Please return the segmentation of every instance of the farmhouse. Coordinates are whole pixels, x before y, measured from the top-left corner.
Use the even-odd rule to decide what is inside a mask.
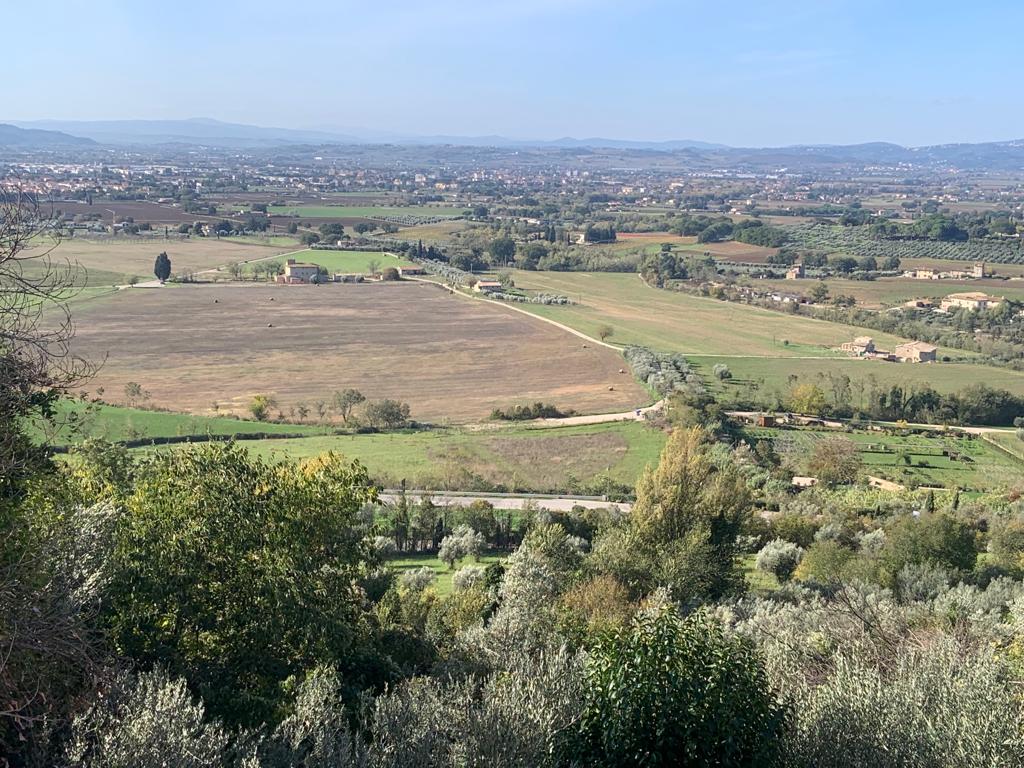
[[[400,276],[404,277],[412,275],[425,275],[426,273],[424,267],[417,265],[404,265],[398,267],[398,269]]]
[[[841,343],[840,350],[852,353],[858,356],[866,356],[876,352],[875,344],[871,337],[864,336],[855,338],[852,342]]]
[[[787,280],[803,279],[805,276],[805,270],[802,263],[795,263],[787,270],[786,277]]]
[[[898,360],[902,362],[935,362],[937,358],[937,347],[925,342],[917,341],[896,345],[895,351],[895,355]]]
[[[478,281],[474,287],[474,291],[484,293],[488,293],[501,291],[503,287],[502,283],[498,281]]]
[[[972,311],[981,311],[996,307],[1004,300],[1000,297],[993,297],[981,292],[951,293],[941,301],[940,311],[947,312],[951,310],[960,308]]]
[[[289,284],[298,284],[315,282],[319,275],[321,270],[319,265],[311,263],[302,263],[298,262],[294,259],[288,258],[284,266],[284,274],[278,277],[278,282]]]
[[[985,262],[975,262],[970,271],[964,270],[948,270],[922,269],[910,270],[904,271],[903,276],[907,278],[922,280],[950,280],[980,279],[985,277]]]
[[[786,304],[796,304],[807,303],[807,298],[797,293],[777,291],[770,294],[769,297],[774,302]]]

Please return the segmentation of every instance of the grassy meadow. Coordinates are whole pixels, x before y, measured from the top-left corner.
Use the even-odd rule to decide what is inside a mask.
[[[603,424],[563,427],[514,426],[479,430],[452,429],[360,435],[337,435],[249,442],[245,444],[251,452],[269,459],[302,458],[332,451],[360,460],[378,481],[391,487],[405,480],[409,486],[448,489],[468,489],[502,486],[510,489],[544,491],[585,488],[605,475],[616,482],[633,485],[647,464],[656,463],[665,439],[663,432],[637,422],[619,422]]]
[[[892,348],[903,340],[890,335],[830,322],[749,306],[652,288],[643,283],[637,275],[620,273],[538,272],[515,271],[516,286],[525,289],[566,295],[579,304],[567,306],[518,305],[534,313],[566,324],[594,336],[602,325],[610,325],[615,331],[610,340],[617,344],[638,344],[660,350],[697,355],[804,357],[835,357],[834,348],[858,335],[871,335],[880,346]]]
[[[943,393],[953,392],[973,384],[983,384],[1024,396],[1024,374],[1010,369],[966,363],[938,363],[930,364],[892,363],[884,361],[843,357],[820,359],[771,357],[703,356],[697,355],[686,357],[713,389],[724,395],[726,401],[742,398],[751,389],[778,392],[781,396],[789,391],[789,376],[797,376],[801,382],[813,381],[820,376],[825,384],[829,375],[850,377],[854,384],[853,392],[854,406],[865,406],[867,393],[873,384],[886,387],[896,384],[906,387],[927,385]],[[726,364],[734,376],[731,380],[721,383],[712,376],[715,364]],[[863,391],[858,390],[856,382],[862,383]]]
[[[295,250],[293,242],[289,239],[282,242],[252,238],[248,240],[207,238],[171,239],[166,240],[161,237],[145,238],[92,238],[76,237],[63,240],[50,257],[56,266],[71,266],[77,286],[96,287],[126,284],[133,277],[143,280],[152,280],[155,259],[160,252],[167,252],[172,262],[172,273],[178,275],[213,269],[227,264],[265,258]],[[29,262],[29,272],[40,267]]]
[[[64,400],[58,405],[57,420],[58,428],[56,432],[46,435],[54,444],[63,445],[74,443],[86,438],[95,438],[113,442],[147,438],[174,437],[188,435],[232,435],[266,433],[271,434],[298,434],[321,435],[328,431],[325,427],[302,424],[284,424],[214,416],[205,416],[95,403],[78,400]],[[43,436],[43,432],[38,424],[34,428],[36,435]],[[111,398],[115,393],[106,393]]]
[[[517,287],[567,295],[580,304],[567,306],[517,305],[535,314],[560,322],[593,336],[605,324],[615,330],[609,341],[616,344],[639,344],[660,351],[684,353],[711,385],[726,393],[742,394],[742,388],[753,386],[787,390],[789,376],[847,375],[869,387],[872,379],[885,384],[928,385],[948,393],[979,382],[1024,396],[1024,372],[969,363],[903,364],[851,358],[835,349],[842,343],[862,334],[874,338],[878,347],[892,349],[904,340],[889,334],[803,316],[647,287],[636,275],[615,273],[564,273],[516,271],[515,279]],[[714,364],[728,364],[734,379],[723,385],[710,376]],[[940,348],[939,352],[961,360],[975,356],[965,351]]]

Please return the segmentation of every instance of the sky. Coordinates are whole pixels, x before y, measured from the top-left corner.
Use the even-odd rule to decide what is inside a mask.
[[[742,146],[888,141],[909,145],[1024,139],[1024,98],[1020,97],[1024,3],[1019,0],[841,0],[694,2],[690,0],[384,0],[366,1],[162,0],[0,0],[7,34],[0,120],[172,119],[198,117],[276,127],[387,131],[407,135],[496,135],[524,139],[599,137],[642,140],[693,139]]]

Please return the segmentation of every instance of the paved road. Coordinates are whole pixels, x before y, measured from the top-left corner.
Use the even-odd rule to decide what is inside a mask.
[[[448,494],[444,492],[416,491],[406,491],[407,498],[415,498],[429,496],[437,506],[468,505],[478,501],[488,502],[497,509],[508,510],[521,510],[528,504],[553,511],[569,512],[575,505],[590,509],[601,509],[612,508],[625,513],[631,512],[632,504],[627,502],[612,502],[596,500],[592,498],[585,499],[568,496],[555,497],[511,496],[482,494],[474,495]],[[381,500],[388,503],[394,503],[399,499],[398,493],[386,492],[380,495]]]

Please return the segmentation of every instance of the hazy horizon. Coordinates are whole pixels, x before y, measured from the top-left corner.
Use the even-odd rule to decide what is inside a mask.
[[[625,7],[609,0],[537,0],[481,6],[458,0],[443,0],[426,9],[405,0],[388,0],[374,5],[312,1],[292,15],[265,1],[205,4],[184,0],[170,16],[161,5],[95,0],[87,12],[21,4],[8,10],[12,59],[29,64],[7,86],[4,120],[162,120],[201,117],[268,127],[417,136],[501,136],[519,140],[597,137],[629,141],[693,140],[742,147],[889,142],[910,146],[1019,139],[1024,107],[1011,93],[1022,7],[1008,2],[982,0],[967,10],[911,0],[896,7],[880,2],[777,3],[767,7],[743,0],[731,5],[728,16],[703,4],[640,0]]]

